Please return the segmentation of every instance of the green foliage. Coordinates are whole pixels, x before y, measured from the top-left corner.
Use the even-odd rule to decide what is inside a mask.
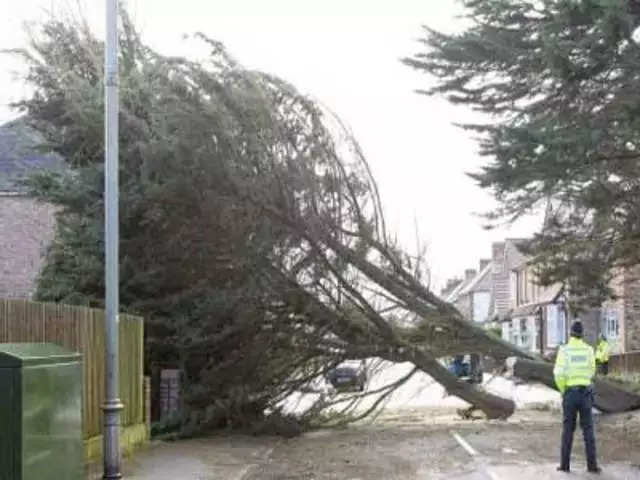
[[[375,357],[413,363],[493,419],[510,415],[514,404],[457,381],[435,358],[472,350],[499,358],[514,354],[515,349],[468,322],[421,283],[425,252],[407,256],[387,232],[377,189],[359,145],[339,119],[301,95],[294,88],[276,77],[244,69],[216,41],[199,36],[210,48],[210,56],[203,62],[164,57],[145,46],[125,15],[120,38],[121,77],[120,194],[121,303],[124,309],[145,315],[147,362],[174,362],[184,370],[187,395],[181,417],[181,435],[194,435],[203,428],[227,427],[249,429],[259,426],[292,434],[313,423],[334,401],[321,396],[299,419],[292,419],[282,407],[283,400],[307,387],[342,360]],[[17,52],[30,67],[26,79],[34,94],[16,105],[70,168],[66,172],[35,176],[30,183],[34,196],[59,205],[57,235],[40,278],[38,296],[46,300],[101,305],[104,294],[103,257],[102,46],[84,26],[50,20],[36,34],[29,49]],[[400,383],[395,382],[373,392],[379,399],[360,418],[370,414]],[[363,396],[357,396],[338,409],[351,410]],[[263,422],[265,410],[272,413],[272,421]]]
[[[490,334],[497,338],[502,338],[502,331],[500,327],[494,327],[488,329],[489,334]]]
[[[273,276],[274,266],[291,261],[290,252],[301,244],[298,237],[262,213],[261,204],[285,205],[295,200],[301,209],[312,207],[292,197],[307,188],[309,174],[328,187],[317,195],[331,195],[330,173],[305,171],[301,166],[310,157],[320,165],[337,155],[317,107],[274,76],[246,70],[231,58],[220,44],[201,35],[199,39],[211,47],[210,57],[203,63],[163,56],[144,45],[125,14],[120,39],[120,251],[120,301],[123,310],[143,314],[147,320],[147,362],[172,362],[186,369],[188,428],[192,430],[205,423],[212,427],[254,421],[303,380],[291,379],[304,365],[310,375],[324,366],[327,356],[317,349],[320,334],[312,328],[303,329],[297,316],[306,308],[294,291],[282,287],[283,278]],[[16,105],[31,125],[44,135],[46,147],[60,154],[67,162],[68,171],[35,175],[28,183],[35,197],[59,205],[56,236],[39,279],[37,296],[40,300],[102,306],[104,295],[103,108],[102,45],[85,26],[51,19],[36,32],[28,49],[13,51],[28,64],[27,81],[34,93]],[[206,417],[203,413],[213,405],[214,413]]]
[[[540,1],[518,0],[464,0],[469,27],[460,34],[448,35],[426,29],[425,51],[405,60],[408,65],[429,73],[436,83],[424,93],[444,96],[451,102],[468,106],[488,115],[490,119],[487,123],[462,126],[478,135],[482,154],[488,158],[481,170],[470,175],[481,187],[490,190],[499,202],[500,208],[489,216],[490,220],[512,220],[548,204],[546,228],[529,243],[527,250],[534,257],[542,283],[566,282],[570,286],[573,296],[584,302],[597,304],[610,293],[609,281],[616,268],[640,263],[640,186],[639,87],[640,48],[634,35],[640,23],[640,3],[627,0]]]

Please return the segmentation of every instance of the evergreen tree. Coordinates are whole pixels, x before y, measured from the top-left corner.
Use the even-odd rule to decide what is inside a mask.
[[[264,412],[281,412],[284,399],[303,388],[309,389],[324,372],[344,359],[379,357],[396,362],[411,362],[455,394],[494,418],[511,415],[514,403],[458,380],[436,359],[474,351],[498,359],[525,354],[466,320],[425,286],[424,255],[404,253],[387,232],[375,181],[355,139],[341,121],[276,77],[242,68],[218,43],[200,34],[199,38],[210,47],[210,56],[202,62],[164,56],[145,46],[125,14],[120,35],[121,89],[120,181],[121,301],[124,310],[146,316],[148,361],[179,361],[188,380],[186,423],[197,428],[261,423]],[[29,66],[26,80],[34,92],[16,106],[48,142],[44,146],[65,158],[67,171],[34,176],[29,183],[35,196],[59,206],[56,238],[38,282],[39,299],[101,306],[104,295],[103,194],[103,47],[85,26],[51,19],[36,32],[28,49],[15,51]],[[351,411],[359,399],[319,398],[299,421],[304,425],[335,419],[317,415],[336,400]],[[376,391],[389,395],[407,377]]]
[[[430,75],[436,82],[422,93],[443,95],[452,103],[468,106],[488,116],[485,123],[462,126],[478,135],[481,154],[487,158],[485,166],[470,175],[483,188],[490,190],[501,207],[489,215],[490,220],[513,220],[545,205],[550,206],[545,227],[527,246],[543,283],[565,282],[582,303],[598,303],[611,292],[609,280],[619,269],[640,263],[640,145],[639,86],[640,49],[635,31],[640,24],[640,3],[634,0],[463,0],[468,26],[462,33],[448,35],[426,28],[425,51],[404,60],[406,64]]]

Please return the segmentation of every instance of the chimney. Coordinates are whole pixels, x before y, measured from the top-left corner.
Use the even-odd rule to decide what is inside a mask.
[[[483,271],[492,261],[491,259],[482,259],[480,260],[479,271]]]
[[[475,269],[469,269],[465,270],[465,281],[468,281],[472,279],[476,274],[477,273]]]
[[[462,280],[455,278],[453,279],[449,279],[446,284],[446,285],[441,291],[441,296],[443,297],[447,297],[462,281]]]

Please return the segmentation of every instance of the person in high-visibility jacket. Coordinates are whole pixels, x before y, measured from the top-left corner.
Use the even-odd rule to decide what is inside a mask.
[[[610,349],[609,344],[605,336],[602,335],[597,345],[595,354],[596,364],[598,372],[605,376],[608,375],[609,367],[609,353]]]
[[[570,472],[570,459],[577,415],[580,414],[580,422],[585,444],[588,472],[600,473],[596,458],[596,447],[592,413],[593,401],[593,388],[592,384],[595,373],[595,355],[592,347],[582,340],[583,334],[583,327],[581,321],[575,321],[571,328],[571,336],[568,343],[560,347],[556,360],[554,371],[555,382],[563,398],[563,425],[561,451],[561,461],[558,471]]]

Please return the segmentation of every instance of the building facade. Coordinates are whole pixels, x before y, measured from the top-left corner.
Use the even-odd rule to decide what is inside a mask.
[[[492,291],[491,260],[481,260],[479,264],[479,269],[470,269],[466,270],[464,280],[460,281],[452,291],[450,291],[445,300],[454,304],[466,319],[473,322],[484,324],[490,320],[493,312]],[[447,285],[453,285],[452,281]]]
[[[18,120],[0,127],[0,298],[31,298],[35,293],[37,277],[43,265],[48,246],[53,240],[55,232],[55,206],[32,199],[21,181],[34,172],[45,169],[63,169],[63,161],[55,155],[43,155],[35,152],[42,139],[22,121]]]

